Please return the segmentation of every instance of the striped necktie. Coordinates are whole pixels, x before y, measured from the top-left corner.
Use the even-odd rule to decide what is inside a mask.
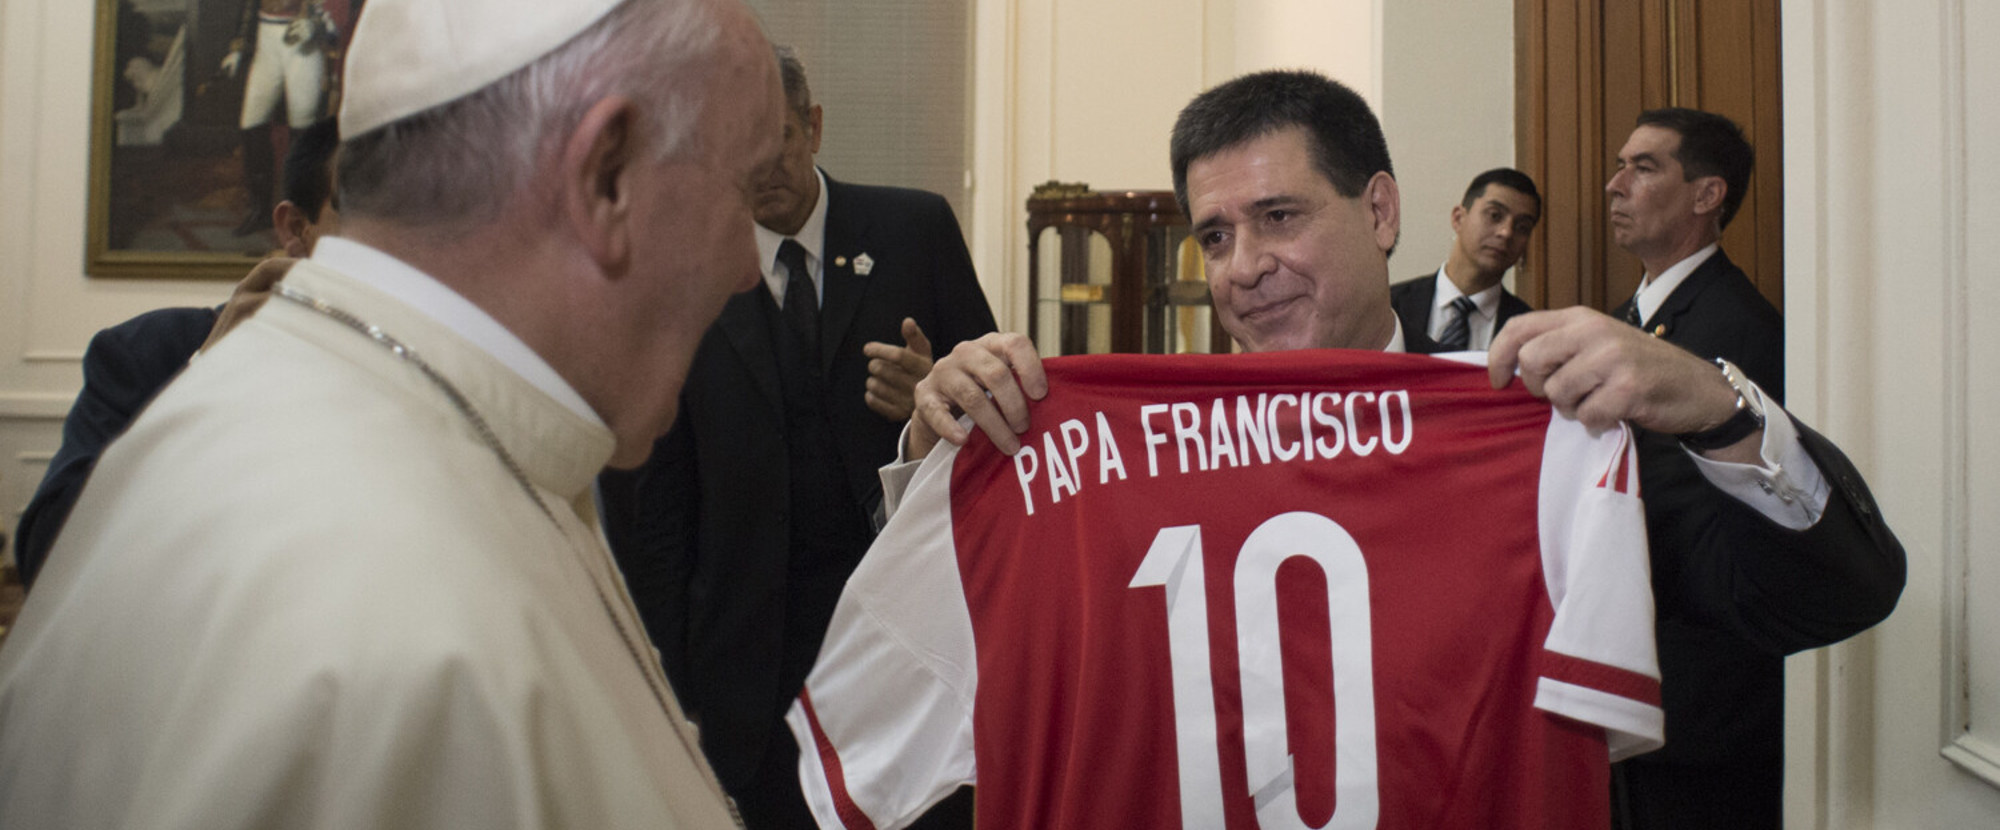
[[[1450,305],[1454,313],[1437,342],[1439,347],[1445,351],[1461,351],[1469,348],[1470,330],[1470,316],[1476,307],[1474,302],[1468,297],[1461,296],[1452,300]]]

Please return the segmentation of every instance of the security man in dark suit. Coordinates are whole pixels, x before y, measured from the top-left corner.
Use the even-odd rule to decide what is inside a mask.
[[[841,589],[875,536],[881,495],[876,469],[895,456],[898,435],[910,415],[914,386],[930,369],[933,342],[943,350],[996,329],[955,218],[944,198],[918,190],[845,184],[825,175],[812,163],[821,137],[822,109],[812,101],[803,67],[789,49],[778,50],[788,104],[784,151],[755,199],[766,283],[733,298],[698,350],[682,394],[679,419],[639,470],[607,472],[599,481],[607,535],[641,616],[686,711],[701,727],[705,752],[751,830],[817,827],[800,793],[796,742],[782,718],[815,660]],[[961,793],[934,809],[918,827],[970,827],[970,793]]]
[[[1667,733],[1664,749],[1617,764],[1613,775],[1615,824],[1629,828],[1710,827],[1779,828],[1783,772],[1783,656],[1836,641],[1869,624],[1892,603],[1902,579],[1826,593],[1808,572],[1761,586],[1739,584],[1726,596],[1714,577],[1731,566],[1702,552],[1717,535],[1746,534],[1733,555],[1753,560],[1759,553],[1750,541],[1786,533],[1738,502],[1714,499],[1687,446],[1702,450],[1735,442],[1750,422],[1741,417],[1702,436],[1674,436],[1638,429],[1658,615],[1656,627]],[[1721,115],[1679,108],[1646,111],[1617,157],[1617,170],[1606,186],[1614,240],[1641,260],[1647,272],[1636,294],[1613,313],[1656,337],[1724,366],[1725,375],[1751,380],[1776,404],[1785,395],[1783,317],[1719,248],[1719,238],[1744,199],[1754,157],[1738,126]],[[1817,607],[1818,620],[1787,618],[1744,594],[1770,591]],[[1791,524],[1818,526],[1804,509]],[[1811,465],[1780,459],[1779,469],[1799,470]],[[1801,429],[1807,447],[1819,437]],[[1745,399],[1746,411],[1761,402]]]
[[[1505,273],[1522,259],[1540,217],[1542,200],[1532,179],[1520,171],[1503,166],[1477,175],[1450,214],[1455,239],[1445,262],[1436,273],[1392,285],[1390,299],[1406,333],[1415,332],[1427,335],[1441,351],[1484,350],[1508,319],[1532,308],[1500,284]]]

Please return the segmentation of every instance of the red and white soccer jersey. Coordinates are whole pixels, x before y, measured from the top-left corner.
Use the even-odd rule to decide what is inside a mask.
[[[790,711],[807,798],[824,826],[901,827],[960,784],[975,783],[980,828],[1608,827],[1608,761],[1659,747],[1662,733],[1647,556],[1632,436],[1623,428],[1594,435],[1515,386],[1493,392],[1484,367],[1421,356],[1318,350],[1259,355],[1050,359],[1050,396],[1035,406],[1022,453],[1005,457],[982,436],[926,459],[896,515],[849,582],[806,688]]]

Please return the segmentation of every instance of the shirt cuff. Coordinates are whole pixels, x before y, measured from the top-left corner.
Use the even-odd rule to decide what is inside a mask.
[[[878,468],[878,478],[882,487],[882,509],[881,521],[884,526],[896,513],[903,495],[921,464],[921,460],[911,461],[906,458],[911,427],[907,421],[897,441],[897,451],[894,461]]]
[[[1705,478],[1720,490],[1757,511],[1775,523],[1790,530],[1803,531],[1815,524],[1824,511],[1830,496],[1829,487],[1822,472],[1801,444],[1790,416],[1753,383],[1751,391],[1757,395],[1766,417],[1760,449],[1761,464],[1745,464],[1711,460],[1683,446]]]

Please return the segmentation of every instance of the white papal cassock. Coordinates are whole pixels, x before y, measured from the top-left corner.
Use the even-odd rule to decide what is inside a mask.
[[[734,825],[667,687],[590,514],[590,484],[615,444],[607,428],[566,406],[425,313],[310,260],[295,267],[284,282],[400,339],[466,395],[532,485],[533,499],[440,388],[381,344],[306,306],[276,298],[179,377],[105,454],[0,656],[0,827],[317,828],[398,827],[710,828]]]

